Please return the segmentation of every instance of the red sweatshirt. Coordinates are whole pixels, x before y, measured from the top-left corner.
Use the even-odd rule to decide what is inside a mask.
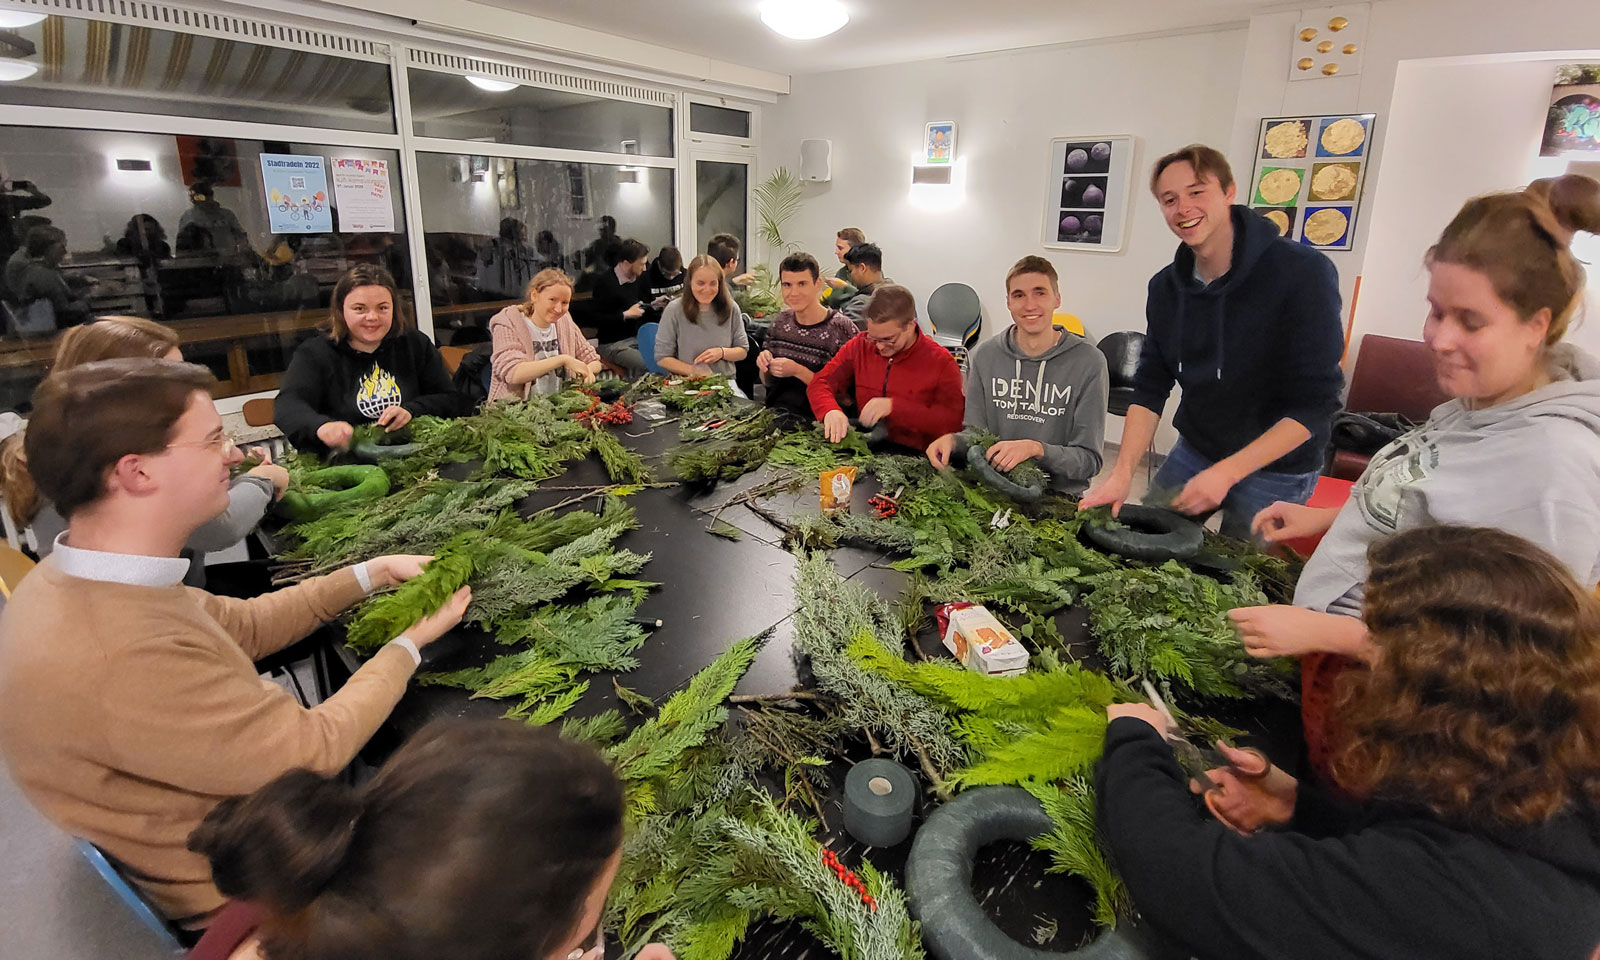
[[[853,338],[815,375],[806,391],[813,411],[820,421],[829,411],[842,409],[835,396],[852,386],[858,411],[871,399],[886,396],[892,400],[892,409],[887,419],[889,440],[919,450],[925,449],[935,438],[961,430],[964,405],[962,377],[958,365],[949,352],[919,331],[912,345],[891,357],[884,359],[864,333]]]

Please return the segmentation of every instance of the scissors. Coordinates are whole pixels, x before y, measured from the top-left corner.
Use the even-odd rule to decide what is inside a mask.
[[[1206,772],[1209,768],[1228,765],[1227,759],[1215,751],[1201,749],[1185,738],[1179,731],[1179,725],[1171,711],[1155,687],[1148,679],[1143,679],[1142,684],[1152,707],[1160,713],[1165,721],[1167,729],[1166,737],[1180,764],[1202,787],[1205,793],[1220,787]]]

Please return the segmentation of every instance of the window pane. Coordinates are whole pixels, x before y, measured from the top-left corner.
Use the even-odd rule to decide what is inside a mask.
[[[98,315],[137,315],[168,323],[179,333],[185,355],[219,373],[218,397],[274,388],[295,345],[325,319],[332,286],[347,267],[365,261],[389,268],[404,291],[411,287],[396,151],[283,142],[47,128],[0,127],[0,201],[0,323],[0,403],[6,410],[24,407],[59,330]],[[271,188],[264,181],[262,154],[290,166],[270,168]],[[376,187],[386,177],[387,189],[355,194],[356,186]],[[322,160],[319,178],[310,160]]]
[[[582,324],[582,297],[598,272],[608,268],[606,250],[620,239],[635,238],[649,246],[652,256],[673,238],[674,180],[671,169],[418,153],[418,183],[435,325],[441,343],[482,340],[489,317],[503,306],[521,302],[529,279],[547,266],[563,269],[578,280],[573,314]]]
[[[644,156],[669,157],[673,155],[672,111],[667,107],[603,98],[586,94],[519,85],[505,91],[486,91],[462,76],[413,68],[407,71],[415,133],[420,136],[613,153],[637,153]]]
[[[690,103],[690,127],[692,132],[742,138],[750,138],[751,114],[747,111],[699,103]]]
[[[747,209],[749,166],[743,163],[699,160],[695,162],[696,214],[696,250],[704,249],[710,238],[720,233],[728,233],[740,239],[742,249],[747,249]]]
[[[388,65],[260,44],[101,21],[53,16],[15,32],[29,49],[23,60],[40,68],[38,72],[22,80],[0,84],[0,102],[55,107],[109,110],[390,133],[396,132]]]

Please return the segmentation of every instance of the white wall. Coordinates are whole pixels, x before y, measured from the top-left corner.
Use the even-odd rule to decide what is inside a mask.
[[[1143,184],[1152,158],[1191,141],[1227,142],[1247,32],[1235,29],[1162,38],[1111,42],[794,77],[791,94],[763,112],[762,175],[781,165],[797,170],[800,139],[815,137],[833,140],[833,180],[806,188],[807,200],[787,232],[831,270],[837,267],[832,251],[836,229],[853,224],[884,249],[885,273],[914,291],[921,303],[941,282],[962,281],[979,292],[987,337],[1010,325],[1003,285],[1004,273],[1021,255],[1036,254],[1048,257],[1060,273],[1064,309],[1081,317],[1091,335],[1144,327],[1145,284],[1172,256],[1176,244]],[[1131,134],[1137,137],[1131,219],[1123,252],[1110,254],[1045,249],[1041,244],[1050,140],[1056,136]],[[909,162],[920,146],[925,122],[955,120],[961,198],[944,209],[927,209],[912,201]],[[1108,421],[1108,436],[1119,438],[1121,419]],[[1165,427],[1157,443],[1164,449],[1175,436]]]

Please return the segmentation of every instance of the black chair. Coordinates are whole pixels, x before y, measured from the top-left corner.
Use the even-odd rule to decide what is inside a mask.
[[[1096,345],[1105,358],[1108,371],[1108,413],[1125,418],[1134,396],[1133,384],[1146,334],[1135,331],[1123,331],[1106,335]],[[1153,476],[1154,435],[1146,452],[1147,484]]]

